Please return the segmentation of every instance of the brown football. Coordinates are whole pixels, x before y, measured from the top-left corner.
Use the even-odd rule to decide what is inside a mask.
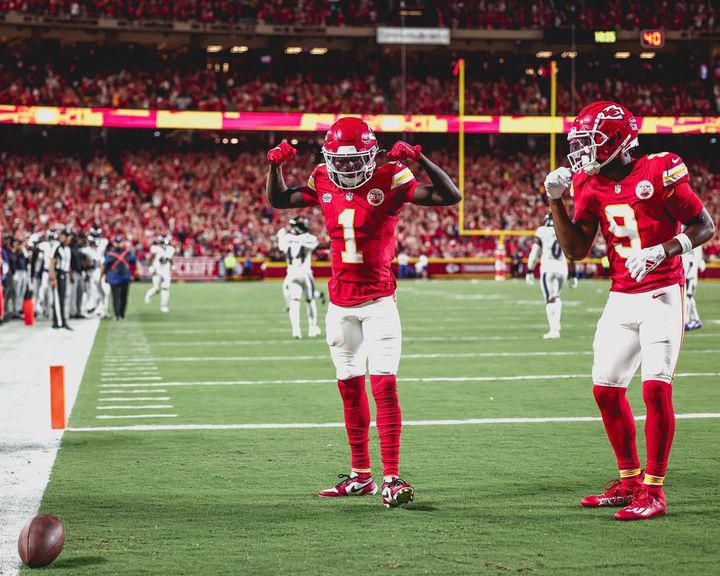
[[[63,522],[55,516],[49,515],[38,515],[26,524],[21,531],[18,542],[18,552],[23,563],[32,568],[43,567],[53,562],[58,556],[63,548],[65,537]]]

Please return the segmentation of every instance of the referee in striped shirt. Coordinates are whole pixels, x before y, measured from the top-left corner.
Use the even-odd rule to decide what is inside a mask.
[[[65,308],[68,280],[71,267],[71,250],[69,246],[71,237],[70,231],[66,230],[61,230],[59,237],[59,243],[52,248],[49,270],[49,275],[51,286],[53,290],[53,323],[52,327],[55,329],[63,328],[67,330],[73,330],[67,323],[67,318]]]

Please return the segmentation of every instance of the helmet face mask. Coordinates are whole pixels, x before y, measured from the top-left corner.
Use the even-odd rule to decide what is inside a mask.
[[[360,187],[371,178],[376,167],[375,158],[378,149],[371,150],[366,152],[357,152],[354,147],[339,147],[342,148],[352,148],[352,151],[334,153],[324,149],[323,154],[325,161],[328,174],[333,183],[340,188],[345,189],[352,189]]]

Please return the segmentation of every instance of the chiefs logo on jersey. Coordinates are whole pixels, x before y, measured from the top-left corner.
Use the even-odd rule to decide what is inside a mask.
[[[367,195],[367,199],[368,203],[372,206],[378,206],[382,204],[384,200],[384,195],[383,191],[377,188],[373,188],[375,189],[370,190]]]
[[[635,192],[637,197],[642,200],[648,199],[652,196],[654,192],[654,188],[651,182],[647,180],[643,180],[637,184]]]

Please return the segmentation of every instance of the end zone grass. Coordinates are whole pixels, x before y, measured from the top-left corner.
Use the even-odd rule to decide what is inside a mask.
[[[333,483],[338,472],[347,472],[348,452],[343,428],[138,431],[69,431],[64,438],[41,509],[66,521],[67,547],[52,569],[59,574],[127,575],[146,574],[503,574],[521,572],[541,574],[715,574],[719,558],[717,455],[720,419],[679,420],[667,486],[670,515],[651,522],[622,524],[611,521],[613,510],[585,510],[577,502],[590,490],[597,489],[615,473],[613,457],[600,421],[405,426],[400,471],[418,490],[416,502],[402,510],[384,510],[379,496],[330,500],[317,498],[316,491]],[[342,410],[324,340],[291,341],[279,284],[174,285],[169,316],[141,304],[142,288],[134,286],[128,322],[102,324],[70,424],[75,428],[139,425],[341,423]],[[399,298],[405,338],[399,393],[406,421],[491,418],[597,417],[589,380],[592,336],[608,286],[586,281],[576,291],[564,291],[563,339],[544,342],[545,314],[538,287],[515,282],[420,282],[401,284]],[[677,413],[720,413],[716,356],[720,350],[720,323],[713,322],[686,337],[674,397]],[[720,319],[720,285],[703,283],[698,292],[700,312],[707,320]],[[644,412],[637,379],[631,387],[631,402],[638,416]],[[138,370],[112,359],[131,346]],[[177,416],[119,419],[97,417],[151,413]],[[99,410],[100,406],[172,406],[167,408]],[[377,476],[381,475],[376,439],[370,447]],[[169,400],[104,400],[134,396]]]

